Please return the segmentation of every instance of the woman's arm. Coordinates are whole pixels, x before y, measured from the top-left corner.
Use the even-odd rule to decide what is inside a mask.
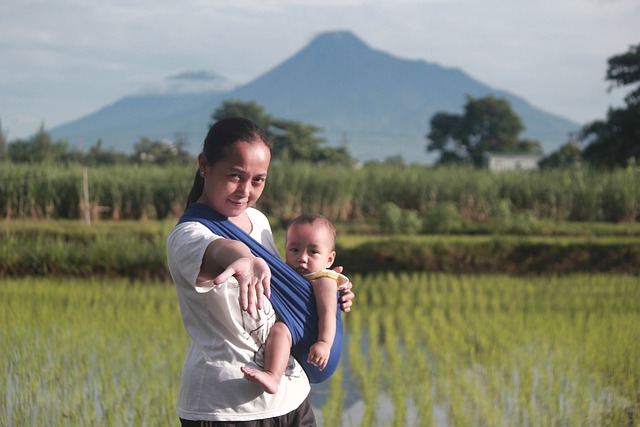
[[[198,283],[210,281],[217,285],[222,283],[233,276],[238,281],[240,289],[240,307],[252,315],[256,309],[261,309],[263,305],[263,296],[270,297],[270,289],[271,272],[266,262],[262,259],[254,256],[246,245],[239,241],[223,238],[212,241],[205,251],[198,279]]]

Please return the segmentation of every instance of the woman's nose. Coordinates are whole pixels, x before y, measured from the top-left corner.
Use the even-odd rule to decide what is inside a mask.
[[[236,193],[242,195],[247,195],[248,193],[248,184],[245,182],[239,182],[236,188]]]

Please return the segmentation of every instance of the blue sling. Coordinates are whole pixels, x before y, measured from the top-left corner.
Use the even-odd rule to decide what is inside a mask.
[[[310,346],[316,342],[318,337],[318,319],[316,303],[311,284],[276,255],[271,252],[226,218],[206,205],[199,203],[190,203],[178,223],[196,221],[204,225],[217,235],[240,241],[247,245],[254,255],[265,260],[271,269],[271,294],[270,301],[276,312],[289,329],[292,337],[292,346],[291,353],[302,367],[311,383],[318,383],[327,380],[335,371],[339,362],[342,348],[342,334],[343,330],[340,307],[336,311],[336,332],[327,366],[322,371],[312,364],[307,362]]]

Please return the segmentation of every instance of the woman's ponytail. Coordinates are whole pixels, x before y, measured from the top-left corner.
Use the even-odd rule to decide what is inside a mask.
[[[192,203],[198,200],[202,194],[204,189],[204,179],[201,175],[200,170],[196,170],[194,181],[192,188],[188,196],[186,205],[187,207]]]

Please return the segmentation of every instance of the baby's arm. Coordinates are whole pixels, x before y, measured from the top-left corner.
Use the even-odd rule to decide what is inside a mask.
[[[334,340],[336,331],[336,315],[337,305],[336,292],[337,288],[335,279],[328,277],[319,277],[311,281],[317,305],[319,329],[318,341],[311,346],[309,355],[308,362],[318,366],[321,370],[325,368],[328,362],[330,354],[330,350]]]

